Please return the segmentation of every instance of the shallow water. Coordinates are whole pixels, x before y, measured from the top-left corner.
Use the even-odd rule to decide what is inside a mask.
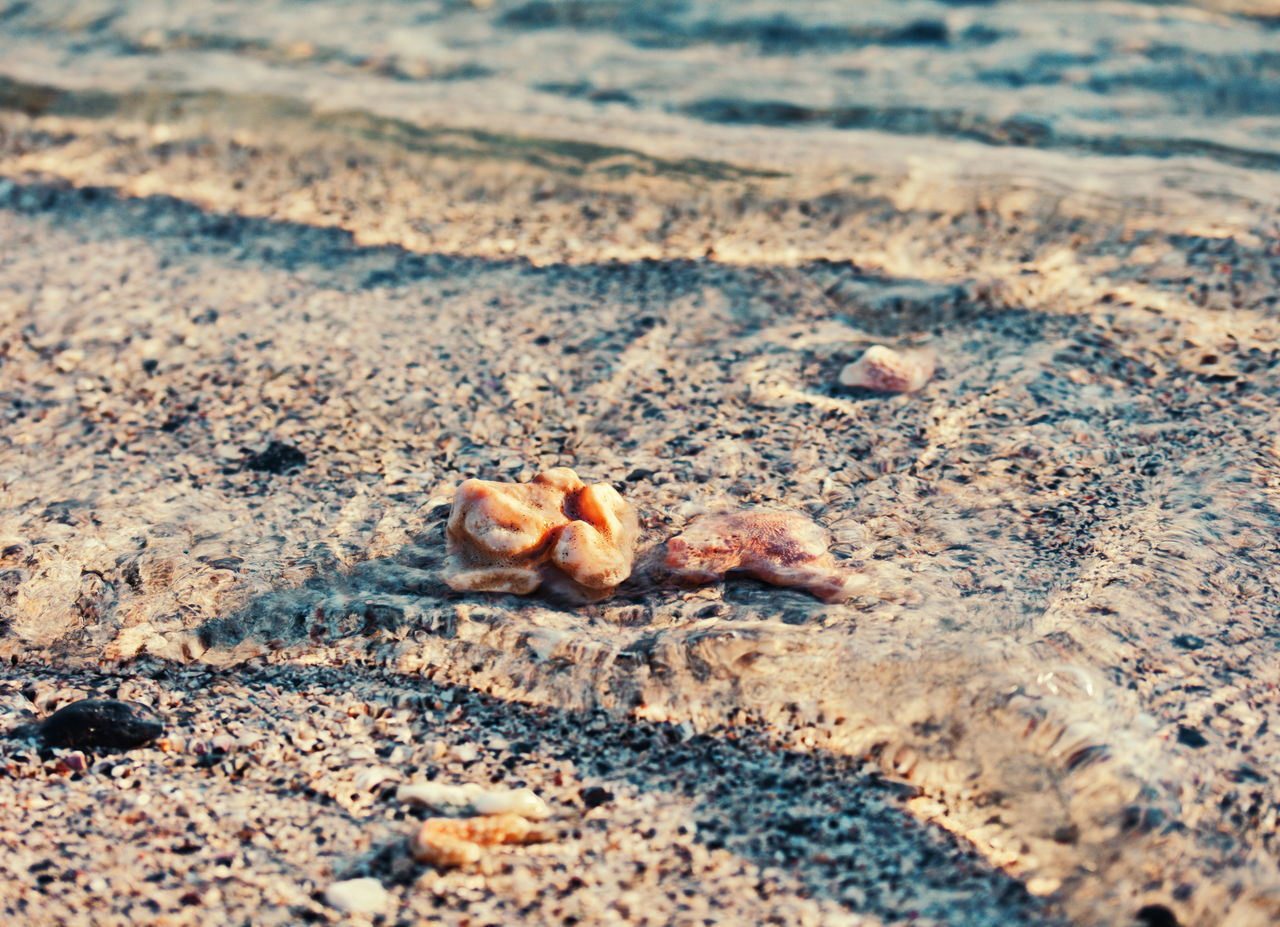
[[[1280,877],[1274,862],[1277,563],[1277,171],[1280,164],[1280,10],[1111,3],[600,3],[501,3],[235,4],[14,3],[0,12],[0,339],[7,345],[0,520],[8,656],[42,660],[367,661],[520,698],[697,725],[761,723],[789,747],[871,756],[922,790],[915,813],[960,834],[1083,924],[1163,903],[1188,923],[1267,923]],[[741,580],[695,592],[671,590],[644,568],[616,599],[593,607],[450,593],[438,580],[444,511],[454,483],[468,476],[515,479],[556,464],[615,483],[640,509],[650,549],[703,509],[741,503],[807,511],[832,530],[838,553],[870,578],[868,595],[839,607]],[[919,395],[885,398],[839,390],[838,369],[875,341],[932,344],[943,363]],[[300,474],[259,474],[244,463],[276,438],[307,454]]]

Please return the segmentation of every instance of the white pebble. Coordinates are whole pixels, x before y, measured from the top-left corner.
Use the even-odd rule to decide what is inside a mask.
[[[446,785],[438,783],[414,783],[400,786],[396,795],[398,802],[419,804],[432,807],[457,806],[468,805],[474,795],[481,791],[480,787],[472,784],[458,786]]]
[[[454,758],[460,762],[464,763],[468,763],[477,759],[480,752],[478,746],[473,743],[464,743],[453,747],[451,752]]]
[[[384,914],[391,907],[392,897],[376,878],[358,878],[334,883],[325,890],[325,899],[329,905],[345,913]]]
[[[471,806],[478,814],[487,815],[513,813],[532,820],[541,820],[550,816],[550,810],[544,801],[529,788],[519,790],[487,792],[479,794],[472,799]]]
[[[846,386],[857,386],[884,392],[912,392],[924,386],[933,375],[936,361],[934,353],[928,349],[920,349],[896,351],[882,345],[873,345],[856,361],[846,366],[839,375],[840,384]]]
[[[84,353],[76,349],[70,349],[60,352],[55,359],[55,366],[58,371],[65,373],[75,370],[84,360]]]
[[[532,820],[541,820],[550,816],[550,810],[544,801],[530,789],[487,791],[474,783],[455,786],[436,783],[415,783],[400,786],[397,792],[397,800],[403,803],[414,803],[436,808],[447,807],[469,807],[475,814],[486,815],[513,813]]]

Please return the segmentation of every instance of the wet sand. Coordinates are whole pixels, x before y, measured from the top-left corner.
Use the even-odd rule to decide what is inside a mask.
[[[393,923],[592,923],[1115,924],[1145,909],[1147,923],[1267,924],[1275,918],[1275,681],[1277,430],[1277,33],[1265,10],[1114,4],[817,4],[802,12],[762,4],[600,4],[399,5],[257,4],[251,26],[226,5],[15,4],[0,10],[0,606],[6,729],[86,693],[138,698],[171,718],[164,746],[88,759],[87,771],[22,738],[0,741],[6,806],[26,809],[2,837],[0,904],[17,923],[292,923],[341,918],[322,898],[330,880],[372,874],[394,891]],[[444,514],[461,478],[523,479],[553,465],[613,483],[641,512],[642,567],[614,599],[595,605],[452,592],[440,580]],[[654,548],[701,512],[739,503],[807,513],[833,531],[836,554],[870,579],[867,596],[836,606],[743,579],[694,591],[669,588],[648,565]],[[494,854],[489,871],[439,874],[406,860],[412,814],[361,773],[383,765],[407,777],[531,785],[552,803],[557,840]],[[887,397],[839,387],[838,371],[872,343],[930,346],[940,370],[920,393]],[[615,798],[588,810],[580,791],[597,785]]]

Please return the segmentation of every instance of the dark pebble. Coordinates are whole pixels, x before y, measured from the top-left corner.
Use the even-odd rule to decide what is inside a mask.
[[[1194,748],[1200,748],[1208,745],[1208,740],[1200,732],[1193,728],[1185,726],[1180,726],[1178,730],[1177,740],[1181,744]]]
[[[306,455],[296,447],[279,441],[272,441],[263,452],[250,454],[245,460],[244,465],[248,469],[276,474],[280,474],[292,469],[303,467],[306,463]]]
[[[920,20],[909,24],[887,36],[886,44],[946,44],[949,40],[949,30],[945,22],[937,20]]]
[[[39,727],[40,736],[49,746],[72,747],[97,747],[126,749],[141,746],[158,737],[164,731],[164,722],[150,707],[138,703],[107,699],[83,699],[65,706],[46,718]]]
[[[1145,927],[1179,927],[1179,921],[1172,911],[1164,905],[1155,904],[1145,906],[1136,913],[1135,919]]]
[[[589,810],[610,802],[614,800],[614,794],[598,786],[591,786],[581,790],[579,796],[585,807]]]

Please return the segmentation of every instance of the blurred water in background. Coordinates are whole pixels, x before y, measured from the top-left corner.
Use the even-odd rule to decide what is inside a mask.
[[[1280,190],[1280,6],[1264,3],[762,2],[67,2],[0,4],[0,203],[9,214],[156,240],[158,280],[190,250],[198,284],[222,279],[221,263],[266,281],[257,297],[210,297],[222,315],[217,335],[188,329],[188,371],[242,368],[259,398],[236,407],[239,392],[179,435],[194,485],[179,496],[151,496],[150,463],[71,449],[50,469],[29,448],[57,445],[88,412],[58,405],[5,451],[5,534],[17,546],[7,626],[13,654],[99,657],[364,659],[526,697],[713,726],[753,718],[794,746],[876,756],[889,774],[921,785],[918,814],[962,833],[1041,894],[1059,893],[1075,916],[1101,923],[1151,892],[1236,923],[1265,923],[1280,876],[1273,857],[1277,587],[1277,212]],[[625,485],[656,544],[701,508],[739,501],[808,511],[834,531],[838,551],[874,579],[872,595],[834,609],[746,582],[687,595],[638,583],[618,601],[584,609],[443,593],[434,578],[448,488],[465,476],[516,478],[556,463]],[[292,416],[292,440],[331,450],[321,467],[247,517],[217,454],[278,432]],[[925,339],[943,356],[939,379],[918,396],[882,400],[840,392],[834,373],[861,345]],[[12,290],[10,328],[51,351],[95,351],[118,338],[88,302],[44,301]],[[272,386],[302,355],[345,410]],[[99,522],[63,533],[51,504],[78,482]],[[165,333],[164,313],[138,302],[113,321]],[[61,367],[22,375],[60,390]],[[64,185],[103,191],[89,203],[67,198]],[[201,583],[238,561],[216,596]],[[267,331],[266,361],[240,353]],[[111,590],[83,592],[90,566]],[[124,539],[152,533],[136,555]]]

